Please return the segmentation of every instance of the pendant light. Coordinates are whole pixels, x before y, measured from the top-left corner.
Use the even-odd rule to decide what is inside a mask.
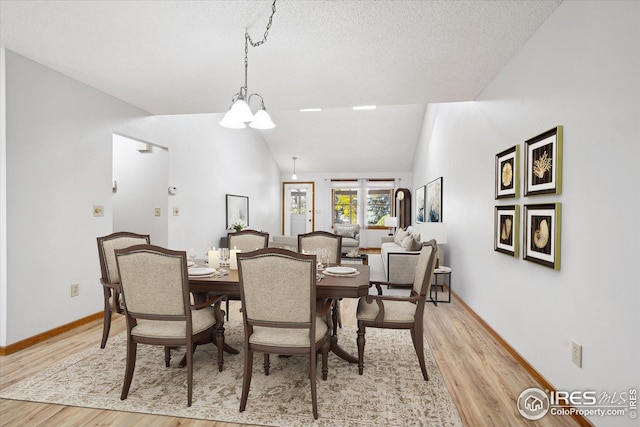
[[[296,163],[297,157],[292,157],[293,161],[293,175],[292,173],[291,178],[292,180],[296,180],[298,179],[296,173]]]
[[[248,95],[248,85],[247,81],[248,69],[248,46],[257,47],[266,42],[269,30],[272,24],[272,20],[276,10],[276,0],[274,0],[272,6],[272,12],[264,34],[263,40],[254,43],[247,31],[245,31],[245,55],[244,59],[245,69],[245,76],[244,85],[240,89],[232,98],[232,104],[230,108],[219,123],[221,126],[232,129],[242,129],[246,127],[246,122],[251,127],[257,129],[273,129],[275,125],[266,110],[263,98],[260,94],[256,93]],[[250,101],[255,96],[260,97],[260,108],[254,116],[250,108]]]

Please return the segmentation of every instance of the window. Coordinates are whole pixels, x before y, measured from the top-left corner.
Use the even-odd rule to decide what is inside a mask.
[[[333,224],[357,224],[358,202],[358,184],[356,180],[350,181],[332,181],[332,202]]]
[[[393,215],[393,201],[394,181],[390,180],[368,180],[366,184],[366,227],[371,228],[384,227],[384,222],[386,218]]]
[[[307,209],[307,189],[291,189],[291,214],[305,214]]]

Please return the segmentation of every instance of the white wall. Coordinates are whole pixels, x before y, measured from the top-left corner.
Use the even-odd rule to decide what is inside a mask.
[[[6,244],[6,251],[0,252],[1,278],[6,275],[0,286],[0,346],[5,346],[101,311],[103,307],[96,237],[112,233],[112,133],[156,143],[169,149],[169,184],[178,187],[178,195],[169,197],[169,211],[175,206],[180,208],[180,216],[169,216],[168,248],[177,249],[195,247],[201,254],[207,243],[214,243],[225,234],[225,193],[250,196],[250,226],[274,232],[280,228],[280,172],[259,131],[250,129],[239,131],[224,129],[217,124],[222,115],[148,116],[145,112],[14,53],[6,51],[6,170],[2,168],[5,156],[0,163],[0,191],[6,181],[6,202],[0,206],[0,225],[6,220],[6,235],[0,226],[0,249]],[[80,296],[70,298],[70,283],[80,283]],[[104,205],[104,217],[93,218],[93,205]]]
[[[594,390],[598,392],[623,392],[640,386],[640,248],[640,204],[638,160],[640,156],[640,2],[563,2],[475,102],[432,105],[428,106],[414,166],[413,185],[421,185],[439,176],[444,176],[444,221],[448,223],[447,257],[453,269],[453,290],[552,384],[560,390]],[[494,163],[496,154],[542,132],[558,125],[564,125],[563,194],[494,201]],[[561,271],[556,271],[539,265],[493,251],[494,205],[531,203],[562,202]],[[579,368],[571,363],[571,339],[583,345],[583,368]],[[589,418],[597,425],[632,425],[629,417]]]
[[[385,172],[355,173],[346,172],[338,173],[325,173],[319,174],[303,173],[297,172],[298,182],[314,182],[315,198],[315,230],[320,231],[331,231],[332,219],[331,179],[345,179],[388,178],[396,180],[396,188],[410,188],[413,194],[412,179],[412,173],[400,172],[389,173]],[[360,241],[360,247],[365,248],[380,248],[380,237],[388,234],[388,230],[369,230],[365,228],[361,228]],[[290,177],[290,173],[283,173],[281,176],[282,181],[291,181]]]
[[[127,231],[150,235],[152,244],[166,247],[168,243],[168,218],[171,214],[168,209],[169,152],[166,148],[149,144],[114,134],[113,139],[113,178],[117,183],[117,190],[112,194],[113,212],[113,231]],[[156,217],[155,208],[160,208],[160,215]],[[141,145],[148,147],[142,151],[138,149]]]

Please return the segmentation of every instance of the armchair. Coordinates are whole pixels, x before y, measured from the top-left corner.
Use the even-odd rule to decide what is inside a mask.
[[[111,325],[112,313],[116,313],[123,314],[123,309],[120,291],[120,279],[116,262],[115,250],[141,244],[150,244],[150,239],[149,235],[144,235],[128,232],[117,232],[109,235],[97,238],[98,249],[101,274],[100,282],[103,287],[104,310],[103,323],[103,333],[100,347],[105,349]]]
[[[365,343],[365,335],[366,327],[371,327],[391,329],[409,329],[424,379],[428,380],[424,356],[423,339],[423,320],[426,298],[430,291],[431,279],[435,265],[438,251],[436,241],[431,240],[424,243],[420,252],[417,266],[414,272],[414,279],[410,295],[406,297],[384,296],[380,284],[375,284],[379,295],[370,295],[360,298],[357,310],[357,318],[358,328],[357,337],[359,374],[363,375],[363,367]]]

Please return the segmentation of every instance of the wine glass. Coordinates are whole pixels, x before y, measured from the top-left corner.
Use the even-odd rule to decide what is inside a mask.
[[[189,260],[195,263],[195,258],[197,255],[197,251],[194,249],[196,248],[189,248],[187,252],[187,257],[188,255]]]
[[[221,268],[222,266],[226,267],[228,266],[229,254],[229,249],[227,248],[220,248],[220,252]]]

